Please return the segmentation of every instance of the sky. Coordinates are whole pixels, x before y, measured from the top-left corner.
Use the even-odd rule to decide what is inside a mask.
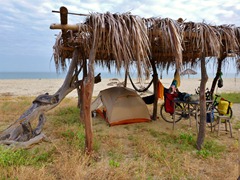
[[[180,17],[187,21],[204,22],[214,25],[233,24],[240,26],[240,0],[130,0],[66,0],[62,1],[58,0],[1,0],[0,5],[0,15],[1,19],[0,28],[0,72],[55,72],[54,60],[52,58],[53,50],[53,46],[55,42],[56,35],[61,31],[57,30],[52,30],[49,28],[52,23],[60,23],[60,18],[58,13],[52,13],[52,10],[58,10],[62,6],[67,7],[69,12],[86,14],[93,12],[106,13],[104,12],[119,13],[131,12],[134,15],[138,15],[145,18],[154,17],[177,19]],[[84,21],[85,17],[70,15],[68,15],[68,24],[76,24]]]

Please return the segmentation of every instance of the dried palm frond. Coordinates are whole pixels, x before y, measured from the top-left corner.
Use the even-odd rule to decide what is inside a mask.
[[[238,48],[236,53],[237,53],[238,56],[240,56],[240,27],[233,27],[235,34],[238,44]]]
[[[184,36],[184,42],[188,42],[188,46],[187,44],[184,45],[185,51],[190,52],[197,53],[201,53],[198,55],[207,57],[210,56],[220,56],[220,46],[221,44],[220,39],[220,35],[216,27],[207,24],[203,22],[204,23],[199,23],[187,22],[189,23],[185,23]]]
[[[235,52],[239,50],[239,44],[236,34],[235,27],[232,25],[220,25],[222,26],[218,26],[219,31],[221,36],[220,36],[222,44],[223,44],[224,48],[224,52],[228,53],[229,52]]]
[[[55,66],[58,73],[60,70],[60,66],[63,72],[66,68],[66,63],[65,59],[69,56],[69,51],[68,53],[67,48],[62,46],[62,34],[61,32],[57,35],[55,43],[53,47],[53,55],[55,63]],[[71,52],[70,53],[71,55]]]
[[[152,58],[156,61],[168,61],[169,59],[165,57],[167,57],[170,53],[170,62],[171,61],[175,61],[177,68],[179,68],[182,62],[182,33],[182,29],[178,22],[174,20],[167,18],[163,19],[159,18],[156,19],[150,18],[145,20],[149,30],[149,38],[152,43],[152,52],[153,50]],[[165,58],[161,58],[161,56],[163,57]]]
[[[140,76],[142,73],[142,68],[146,71],[148,71],[150,64],[149,60],[150,48],[150,43],[147,34],[147,29],[145,25],[143,20],[137,16],[135,16],[128,14],[114,14],[108,13],[104,14],[94,13],[89,17],[88,24],[92,29],[92,37],[93,41],[92,45],[98,53],[100,58],[105,55],[101,55],[101,53],[105,54],[107,53],[107,56],[114,59],[118,71],[122,67],[127,67],[131,61],[136,61],[138,71]]]

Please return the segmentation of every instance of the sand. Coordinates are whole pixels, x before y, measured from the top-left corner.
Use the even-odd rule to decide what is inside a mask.
[[[64,80],[65,79],[21,79],[19,80],[0,80],[0,96],[37,96],[43,94],[47,92],[50,94],[54,94],[61,86]],[[186,92],[191,94],[195,94],[195,89],[200,86],[200,79],[194,78],[181,78],[181,84],[179,88],[180,92]],[[226,92],[240,92],[240,78],[227,78],[223,80],[223,87],[216,90],[217,93]],[[99,92],[104,89],[119,85],[124,79],[110,78],[112,79],[102,79],[102,82],[95,84],[94,89],[93,96],[97,96]],[[149,82],[149,79],[141,83],[136,79],[132,81],[134,81],[137,87],[142,87],[140,86],[146,87]],[[161,81],[165,87],[169,87],[171,83],[172,79],[162,79]],[[77,97],[77,93],[75,89],[74,91],[67,95],[67,97]],[[210,88],[213,79],[209,79],[206,87]],[[151,94],[153,86],[152,85],[147,93]],[[129,80],[127,87],[133,88]]]

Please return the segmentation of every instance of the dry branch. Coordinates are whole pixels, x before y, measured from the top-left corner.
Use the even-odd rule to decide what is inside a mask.
[[[68,73],[63,84],[55,94],[49,95],[48,93],[40,95],[33,101],[29,109],[28,109],[11,125],[0,133],[0,144],[10,145],[16,147],[27,148],[33,144],[35,144],[44,139],[46,139],[45,135],[41,134],[46,119],[44,113],[56,107],[66,96],[68,94],[77,87],[82,85],[82,80],[78,81],[76,77],[78,76],[79,72],[74,70],[77,68],[77,57],[71,61]],[[32,121],[38,118],[38,125],[33,129],[31,125]],[[97,83],[101,81],[100,74],[97,74],[95,82]],[[77,72],[77,74],[74,73]]]

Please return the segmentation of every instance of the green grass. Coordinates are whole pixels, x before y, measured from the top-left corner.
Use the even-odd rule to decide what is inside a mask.
[[[71,107],[67,107],[59,108],[54,115],[55,117],[54,119],[59,122],[65,124],[71,124],[80,123],[80,113],[79,108],[76,107],[78,106],[69,106]]]
[[[204,147],[199,151],[197,151],[197,155],[198,155],[204,158],[212,157],[219,158],[222,154],[222,153],[226,152],[226,147],[222,145],[221,145],[215,141],[213,140],[206,140],[204,144]]]
[[[225,99],[230,101],[231,102],[236,103],[240,103],[240,93],[221,93],[221,97],[223,97]]]
[[[76,129],[76,128],[72,130],[73,129],[69,129],[61,133],[62,137],[63,135],[64,141],[65,141],[71,146],[72,146],[77,149],[79,149],[83,151],[84,151],[85,147],[85,131],[83,126],[81,125],[78,126],[80,127]]]
[[[41,166],[52,161],[52,155],[54,152],[54,150],[46,151],[37,149],[30,151],[32,150],[27,150],[21,149],[15,150],[1,146],[0,147],[0,167],[17,166],[25,165],[37,166]]]

